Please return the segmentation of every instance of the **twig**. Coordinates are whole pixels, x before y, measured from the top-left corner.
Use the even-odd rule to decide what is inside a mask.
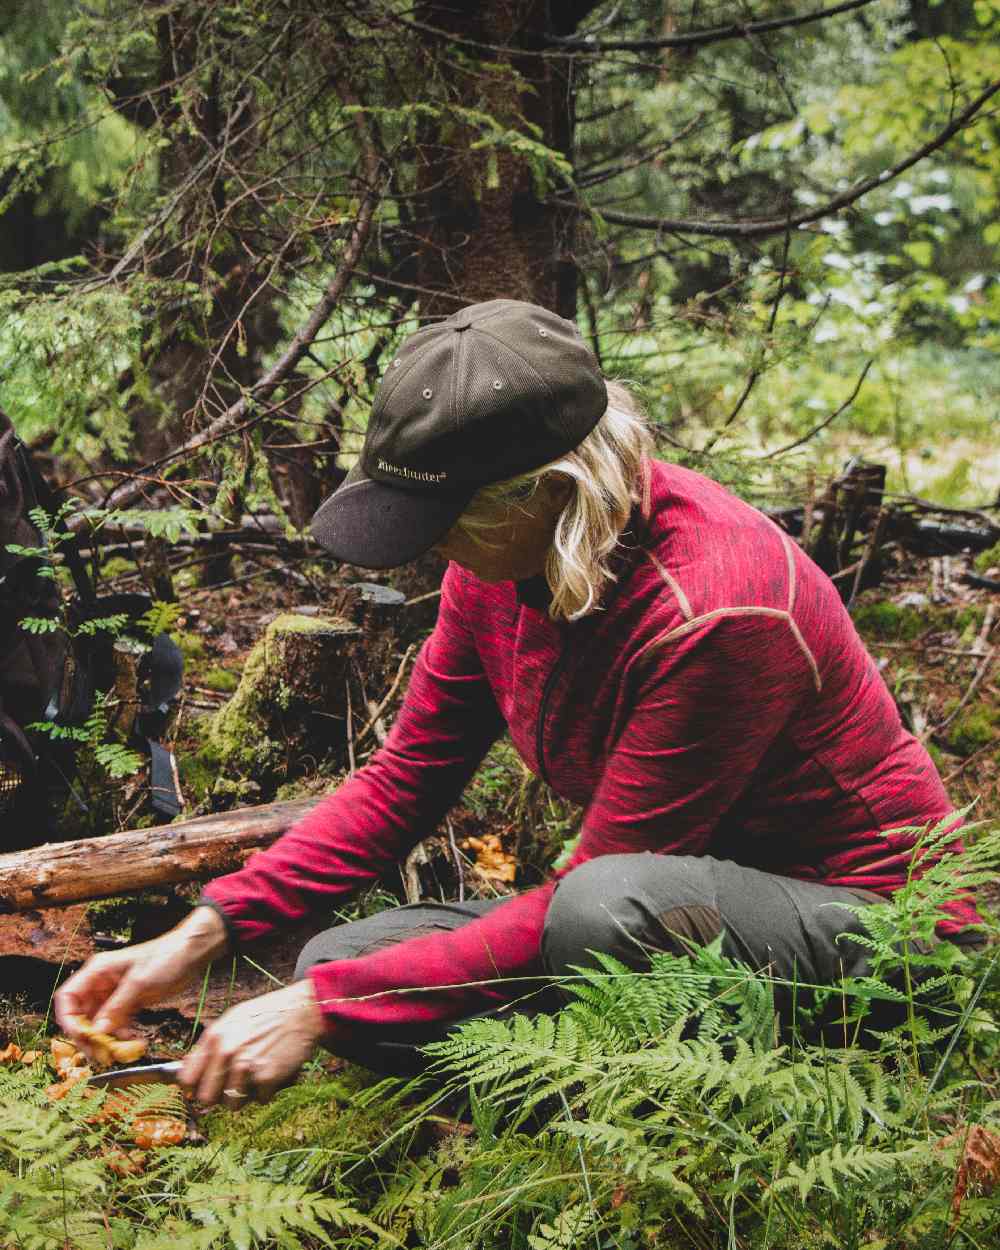
[[[384,745],[387,735],[386,727],[378,714],[379,709],[374,700],[366,700],[366,707],[372,719],[372,730],[379,746]]]
[[[991,667],[996,655],[996,648],[988,645],[987,640],[996,617],[996,605],[990,602],[977,640],[985,649],[985,653],[959,703],[947,717],[940,723],[927,729],[922,736],[924,740],[933,734],[938,736],[970,702]]]
[[[733,423],[745,404],[764,368],[763,354],[760,362],[754,365],[748,377],[744,388],[737,402],[722,424],[711,436],[702,449],[705,454],[711,451],[720,437]],[[785,234],[778,288],[771,309],[765,339],[769,341],[775,328],[778,311],[784,294],[791,235],[791,230],[786,230]]]
[[[883,506],[879,511],[868,542],[862,555],[858,561],[854,579],[846,606],[849,611],[858,593],[862,579],[867,568],[873,559],[889,519],[889,511]]]
[[[646,40],[601,41],[588,36],[568,36],[546,35],[540,47],[519,46],[516,50],[518,58],[540,58],[550,60],[561,56],[574,59],[591,54],[602,54],[609,51],[655,51],[663,48],[699,46],[790,27],[797,27],[866,6],[875,0],[843,0],[840,4],[802,14],[784,16],[751,23],[741,22]],[[439,26],[394,14],[393,19],[398,25],[448,42],[449,46],[469,48],[477,51],[510,54],[510,46],[462,35]]]
[[[418,871],[418,865],[427,865],[430,861],[424,844],[422,840],[415,845],[400,867],[400,874],[408,904],[414,904],[419,902],[422,896],[422,888]]]
[[[997,743],[992,739],[975,750],[963,760],[961,764],[945,777],[943,779],[943,784],[946,786],[959,777],[966,769],[971,764],[987,751],[995,750]]]
[[[356,223],[351,233],[340,264],[305,324],[296,332],[288,346],[271,368],[235,402],[205,428],[175,450],[145,468],[144,473],[189,456],[220,436],[234,432],[258,402],[271,396],[299,363],[332,313],[352,276],[354,268],[368,241],[379,196],[372,176],[369,187],[362,202]],[[142,480],[136,479],[124,483],[108,496],[105,506],[111,510],[134,502],[143,492]],[[72,516],[66,521],[71,529],[79,529],[81,522]],[[369,158],[370,172],[373,176],[376,162],[373,155]]]
[[[425,593],[405,601],[401,606],[406,607],[413,606],[428,601],[441,595],[442,591],[439,587],[438,589]]]
[[[353,725],[352,700],[349,677],[345,677],[346,701],[346,725],[347,745],[349,764],[349,773],[352,778],[356,771],[355,745],[354,740]]]
[[[388,690],[383,698],[375,708],[366,724],[358,735],[357,740],[359,746],[374,728],[382,713],[397,691],[402,680],[407,665],[413,653],[416,649],[416,644],[411,644],[404,653],[396,674]]]
[[[832,413],[805,435],[793,442],[764,455],[761,459],[768,460],[784,454],[807,442],[829,425],[851,405],[859,392],[874,361],[873,357],[867,361],[851,393],[845,401]]]
[[[810,468],[807,474],[807,493],[803,511],[802,527],[800,537],[800,544],[805,551],[809,553],[809,542],[812,526],[814,509],[816,502],[816,481],[814,469]]]
[[[453,824],[451,818],[446,817],[446,829],[450,847],[454,861],[456,870],[459,902],[464,902],[465,894],[464,872],[461,857],[455,837]]]

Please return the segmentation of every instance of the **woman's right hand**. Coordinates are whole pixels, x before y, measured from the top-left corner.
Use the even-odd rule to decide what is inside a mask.
[[[138,1009],[156,1004],[194,979],[211,960],[224,952],[228,944],[224,922],[213,908],[200,905],[177,927],[158,938],[134,946],[94,956],[58,990],[53,998],[56,1020],[68,1036],[85,1047],[86,1039],[78,1023],[82,1016],[99,1032],[114,1034],[125,1028]]]

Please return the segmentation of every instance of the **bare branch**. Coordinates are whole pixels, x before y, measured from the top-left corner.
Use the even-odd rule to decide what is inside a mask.
[[[341,298],[367,243],[379,198],[373,156],[369,156],[368,187],[356,222],[348,240],[341,262],[305,324],[300,328],[275,364],[242,396],[204,429],[186,441],[182,446],[140,471],[145,477],[127,481],[110,494],[104,505],[112,509],[127,506],[141,496],[150,471],[191,455],[221,436],[234,432],[248,416],[252,407],[271,396],[304,357]],[[72,529],[79,528],[84,521],[74,516],[68,522]]]
[[[764,368],[764,354],[751,371],[739,399],[723,423],[706,442],[702,450],[704,455],[710,452],[724,432],[733,424],[746,402]],[[790,231],[786,231],[784,242],[778,286],[772,305],[765,336],[765,345],[774,333],[779,308],[785,292],[791,236]]]
[[[874,0],[845,0],[844,3],[798,15],[792,15],[753,22],[733,22],[725,25],[673,35],[641,40],[598,40],[588,37],[550,38],[549,42],[556,47],[599,53],[614,51],[653,51],[665,48],[686,48],[800,26],[822,20],[836,15],[865,7]]]
[[[546,203],[588,214],[598,215],[603,221],[641,229],[704,235],[721,238],[759,238],[781,233],[821,220],[852,204],[877,187],[885,185],[941,147],[972,121],[990,99],[1000,91],[1000,79],[992,83],[932,139],[890,168],[861,182],[822,205],[793,216],[784,216],[760,220],[720,221],[661,218],[623,213],[613,210],[573,203],[558,197],[550,197]]]
[[[828,426],[850,406],[858,394],[875,359],[869,359],[865,365],[850,395],[838,408],[802,437],[765,455],[762,459],[772,459],[784,454],[804,444]]]

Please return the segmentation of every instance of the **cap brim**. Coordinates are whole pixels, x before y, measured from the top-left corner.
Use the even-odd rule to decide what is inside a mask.
[[[340,486],[320,507],[312,518],[310,529],[317,542],[339,560],[366,568],[387,569],[404,564],[423,554],[446,535],[464,510],[475,491],[436,493],[406,490],[370,479],[357,464]]]

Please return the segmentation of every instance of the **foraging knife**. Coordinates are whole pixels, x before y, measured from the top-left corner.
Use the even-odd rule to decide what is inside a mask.
[[[134,1084],[177,1084],[182,1061],[177,1060],[109,1070],[92,1075],[86,1082],[90,1086],[115,1089]]]

